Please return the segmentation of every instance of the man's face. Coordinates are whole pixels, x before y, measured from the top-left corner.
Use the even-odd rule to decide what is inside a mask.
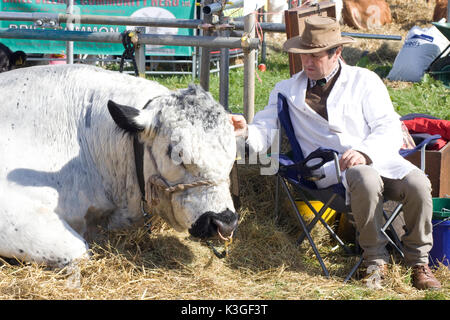
[[[342,49],[340,46],[333,55],[329,57],[327,52],[325,51],[309,54],[300,54],[302,63],[303,69],[308,77],[313,80],[317,80],[325,77],[331,73],[335,67],[338,62],[338,59],[341,53]]]

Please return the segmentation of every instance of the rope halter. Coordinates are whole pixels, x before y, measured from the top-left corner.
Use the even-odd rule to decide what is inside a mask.
[[[170,195],[176,192],[183,191],[187,189],[192,188],[203,186],[213,186],[217,185],[225,180],[218,181],[204,180],[198,180],[191,183],[181,183],[171,186],[167,182],[161,175],[152,175],[147,181],[145,189],[145,199],[150,205],[154,206],[159,204],[159,198],[157,193],[157,189],[166,193]],[[224,249],[221,253],[216,250],[211,242],[207,240],[205,242],[211,249],[216,256],[221,259],[228,256],[228,249],[232,242],[233,238],[233,233],[228,237],[223,237],[218,228],[217,232],[219,237],[224,243]]]
[[[192,188],[203,186],[216,186],[220,183],[226,180],[215,181],[209,180],[198,180],[191,183],[181,183],[170,186],[167,181],[160,175],[152,175],[147,181],[145,189],[145,197],[147,202],[153,205],[157,205],[159,203],[159,199],[156,190],[158,189],[168,194],[186,190]]]

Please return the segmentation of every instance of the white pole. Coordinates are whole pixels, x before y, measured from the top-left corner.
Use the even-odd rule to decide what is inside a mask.
[[[67,41],[66,44],[66,60],[67,64],[73,64],[73,51],[74,53],[73,46],[73,41]],[[73,10],[74,0],[66,0],[67,7],[66,8],[66,13],[69,14],[73,14]],[[73,25],[73,21],[68,21],[66,25],[68,30],[72,31],[74,29]]]
[[[135,50],[135,57],[137,68],[138,68],[139,76],[145,78],[145,71],[146,58],[145,49],[146,45],[144,44],[137,44],[137,46]],[[138,32],[138,38],[140,34],[145,33],[145,27],[137,27],[135,32]]]
[[[243,100],[244,108],[244,116],[249,124],[252,121],[254,116],[255,76],[255,50],[250,48],[244,48],[244,102]],[[244,17],[244,33],[248,38],[250,40],[254,38],[255,34],[255,13],[251,13]]]

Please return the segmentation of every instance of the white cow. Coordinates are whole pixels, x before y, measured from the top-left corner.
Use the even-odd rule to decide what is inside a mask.
[[[229,175],[235,159],[236,147],[233,129],[224,110],[208,93],[193,85],[186,89],[172,92],[155,82],[90,66],[76,65],[60,65],[25,68],[0,74],[0,90],[2,99],[0,110],[0,255],[55,266],[63,266],[88,254],[87,238],[94,235],[99,225],[107,229],[131,227],[143,221],[142,196],[151,204],[151,211],[159,214],[178,231],[187,230],[195,237],[206,238],[218,236],[225,239],[232,235],[238,220],[229,190]]]

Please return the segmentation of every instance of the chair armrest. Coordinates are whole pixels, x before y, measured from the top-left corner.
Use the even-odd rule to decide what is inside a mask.
[[[425,139],[413,149],[402,149],[398,152],[404,157],[406,157],[419,151],[421,152],[421,170],[425,172],[425,156],[426,146],[434,140],[442,138],[441,137],[441,136],[437,134],[438,135],[433,135]]]
[[[338,152],[331,149],[319,148],[309,154],[307,158],[301,161],[296,163],[287,156],[282,154],[279,155],[280,172],[286,172],[290,170],[294,170],[298,176],[300,176],[306,180],[312,181],[316,181],[325,177],[318,175],[312,172],[319,169],[327,162],[334,161],[336,169],[337,180],[340,184],[342,182],[341,177],[341,172],[339,166]]]
[[[338,183],[341,184],[342,182],[342,173],[340,169],[339,160],[337,152],[334,152],[334,159],[336,171],[336,175]]]

